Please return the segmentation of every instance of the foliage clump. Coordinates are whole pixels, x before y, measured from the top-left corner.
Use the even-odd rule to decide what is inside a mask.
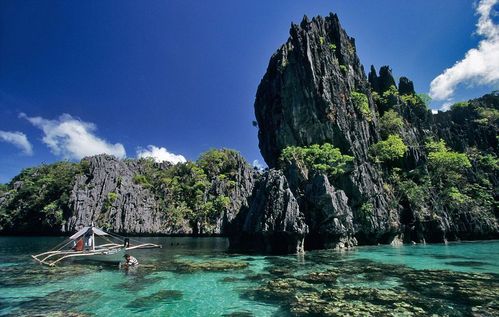
[[[212,231],[219,216],[229,208],[231,201],[227,195],[234,191],[237,183],[238,171],[242,163],[239,153],[233,150],[225,149],[220,150],[212,149],[200,155],[196,162],[179,163],[164,169],[156,168],[153,162],[144,161],[145,173],[134,176],[135,182],[153,190],[160,202],[160,207],[166,214],[172,226],[180,226],[187,222],[198,233],[208,233]],[[217,194],[212,191],[215,185],[223,189],[224,194]]]
[[[387,90],[383,92],[380,98],[380,102],[384,105],[389,105],[396,104],[399,94],[397,87],[393,85],[391,85]]]
[[[366,119],[370,121],[372,118],[371,112],[369,106],[368,98],[365,94],[361,92],[357,92],[353,91],[352,93],[351,91],[351,98],[356,110],[362,114]]]
[[[476,110],[478,110],[479,118],[475,120],[475,122],[481,125],[492,125],[496,124],[497,125],[499,121],[499,111],[498,109],[490,108],[480,107]]]
[[[456,110],[466,108],[470,105],[469,102],[465,101],[463,102],[457,102],[452,105],[451,105],[450,109],[452,110]]]
[[[380,130],[382,134],[383,135],[387,136],[391,134],[398,134],[403,127],[404,123],[403,119],[396,111],[392,110],[387,110],[383,115],[380,120]]]
[[[5,202],[0,205],[0,229],[9,232],[34,232],[39,233],[50,232],[53,228],[61,227],[64,223],[64,215],[70,213],[69,198],[69,194],[74,183],[75,176],[84,172],[80,164],[63,161],[58,163],[25,169],[9,183],[8,188],[17,188],[17,190],[10,190]]]
[[[107,196],[108,201],[111,203],[112,203],[117,200],[118,196],[119,195],[115,192],[109,192]]]
[[[386,140],[380,141],[376,144],[372,145],[371,150],[377,162],[385,162],[392,161],[403,158],[408,149],[407,144],[406,146],[401,137],[397,135],[391,134]]]
[[[342,174],[346,172],[349,165],[353,160],[353,157],[348,155],[343,155],[339,149],[328,143],[325,143],[321,145],[316,144],[309,146],[302,147],[296,146],[290,146],[285,148],[282,152],[280,158],[280,162],[285,166],[290,164],[293,162],[298,162],[299,164],[303,164],[309,169],[326,173],[329,176],[334,176]]]
[[[348,73],[348,69],[347,65],[341,64],[339,66],[340,70],[344,76],[345,75]]]
[[[133,178],[134,183],[137,184],[141,185],[144,187],[150,187],[152,186],[146,176],[141,174],[137,174],[139,175],[135,175]]]
[[[402,96],[401,97],[402,101],[411,106],[419,108],[424,109],[426,110],[429,102],[429,99],[426,103],[421,96],[426,96],[423,94],[407,94]]]
[[[462,178],[462,172],[466,169],[471,167],[471,164],[466,154],[456,152],[449,150],[443,140],[437,141],[430,140],[426,142],[426,147],[429,153],[428,156],[428,162],[430,170],[439,184],[443,185],[443,182],[450,182],[454,183]]]

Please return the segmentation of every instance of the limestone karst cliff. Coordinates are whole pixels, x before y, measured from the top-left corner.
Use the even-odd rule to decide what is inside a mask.
[[[456,103],[449,111],[431,114],[424,96],[416,93],[412,82],[406,77],[395,80],[389,67],[371,68],[367,77],[356,51],[355,42],[341,26],[337,16],[332,14],[326,17],[304,18],[300,24],[292,24],[288,41],[272,55],[266,72],[257,90],[254,108],[258,126],[259,148],[270,170],[256,171],[237,152],[230,150],[211,150],[201,156],[198,161],[173,165],[145,160],[119,159],[106,155],[85,158],[79,163],[65,162],[26,169],[8,184],[0,187],[0,232],[13,234],[70,232],[79,225],[92,222],[111,231],[134,234],[221,234],[229,237],[231,249],[244,251],[293,252],[319,248],[344,248],[360,244],[442,242],[447,240],[499,238],[498,201],[499,167],[498,154],[499,94],[495,92],[473,100]]]
[[[283,170],[309,230],[305,240],[305,248],[349,247],[358,244],[440,241],[462,239],[489,238],[498,236],[497,205],[498,145],[498,94],[494,93],[475,100],[454,105],[450,111],[433,115],[425,103],[425,96],[415,94],[413,82],[402,76],[397,84],[388,66],[381,67],[379,74],[373,66],[367,78],[356,52],[355,43],[342,28],[336,15],[332,14],[328,17],[304,18],[300,25],[292,24],[288,41],[271,57],[268,68],[258,88],[255,104],[260,150],[270,168]],[[354,157],[348,167],[340,172],[328,173],[324,167],[324,159],[329,155],[328,164],[339,164],[330,153],[315,146],[329,143],[343,155]]]

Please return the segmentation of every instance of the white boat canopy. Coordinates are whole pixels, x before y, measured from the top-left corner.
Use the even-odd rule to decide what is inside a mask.
[[[69,239],[74,240],[76,240],[87,233],[90,234],[94,233],[95,235],[102,236],[106,236],[109,234],[99,229],[100,228],[86,226],[71,236],[70,237]]]

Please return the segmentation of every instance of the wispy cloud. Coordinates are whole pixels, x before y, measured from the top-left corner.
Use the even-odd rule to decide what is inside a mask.
[[[141,148],[137,149],[137,158],[153,158],[155,162],[162,162],[166,161],[174,164],[186,162],[186,160],[184,156],[171,153],[164,147],[158,147],[153,145],[149,145],[146,149]]]
[[[22,150],[23,153],[27,155],[32,155],[33,153],[32,146],[30,142],[28,141],[27,137],[24,133],[16,131],[12,132],[6,131],[1,131],[0,129],[0,141],[4,141],[5,142],[10,143]]]
[[[453,100],[454,99],[449,99],[441,105],[437,112],[440,111],[444,112],[450,110],[451,106],[455,103]]]
[[[112,144],[101,138],[95,136],[96,125],[92,123],[82,121],[73,117],[68,114],[64,114],[55,120],[51,120],[40,117],[30,117],[23,113],[18,116],[25,119],[44,132],[44,136],[42,140],[50,149],[54,154],[67,159],[80,159],[86,156],[101,154],[105,153],[113,155],[119,158],[124,158],[126,154],[124,146],[120,143]]]
[[[258,161],[260,160],[255,159],[254,161],[253,159],[252,166],[260,170],[263,170],[264,168],[264,166]]]
[[[498,15],[493,6],[498,4],[499,0],[482,0],[477,5],[476,12],[479,17],[476,27],[476,33],[484,38],[479,43],[477,48],[470,49],[465,55],[463,59],[455,63],[455,65],[447,69],[433,80],[430,85],[430,96],[436,100],[444,100],[452,96],[457,85],[461,84],[478,85],[482,85],[495,84],[499,82],[499,25],[494,23],[492,17]]]

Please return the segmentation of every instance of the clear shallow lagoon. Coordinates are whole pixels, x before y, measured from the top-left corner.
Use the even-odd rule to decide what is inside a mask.
[[[301,256],[261,256],[230,254],[226,252],[228,244],[224,238],[148,238],[142,240],[163,244],[163,249],[143,250],[132,253],[145,266],[129,272],[119,270],[117,265],[87,262],[76,264],[65,264],[50,268],[39,265],[30,258],[30,254],[41,252],[55,245],[63,239],[54,237],[0,237],[0,316],[234,316],[307,316],[328,315],[335,316],[360,315],[427,316],[433,314],[444,316],[499,316],[499,241],[453,243],[446,245],[433,245],[360,247],[351,252],[313,251]]]

